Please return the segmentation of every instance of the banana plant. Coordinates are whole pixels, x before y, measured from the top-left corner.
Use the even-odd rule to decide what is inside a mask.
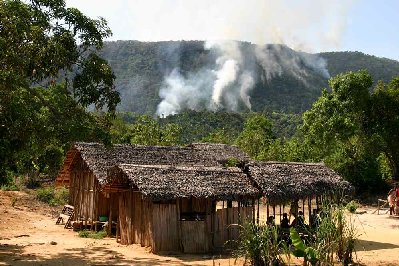
[[[300,237],[299,233],[294,229],[296,228],[290,228],[290,237],[293,245],[295,249],[291,253],[296,257],[303,257],[304,259],[304,264],[302,265],[307,265],[307,262],[310,262],[312,266],[320,265],[319,264],[319,255],[317,251],[312,247],[307,247],[304,243]]]

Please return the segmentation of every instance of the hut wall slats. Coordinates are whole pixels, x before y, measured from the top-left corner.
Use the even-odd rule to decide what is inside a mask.
[[[215,221],[214,244],[215,248],[222,248],[226,241],[231,240],[238,239],[239,230],[236,224],[242,224],[248,221],[252,221],[254,214],[252,207],[235,207],[231,208],[217,209],[214,220]]]
[[[183,252],[188,253],[204,253],[209,251],[208,239],[208,235],[206,233],[205,229],[206,221],[185,221],[181,223],[181,234],[182,240],[181,238],[183,248]]]
[[[175,251],[179,250],[179,241],[177,229],[178,229],[177,224],[178,217],[176,216],[177,210],[176,204],[153,204],[152,207],[153,239],[152,246],[152,252],[165,251]]]

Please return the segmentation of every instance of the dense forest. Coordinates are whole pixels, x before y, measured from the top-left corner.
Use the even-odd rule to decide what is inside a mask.
[[[244,69],[250,69],[254,78],[253,87],[249,94],[253,112],[302,113],[310,108],[312,104],[321,94],[322,88],[328,88],[328,78],[343,72],[367,69],[376,81],[380,80],[388,82],[399,73],[399,62],[384,58],[380,58],[358,52],[335,52],[315,54],[311,54],[295,51],[283,45],[272,45],[260,46],[244,42],[236,42],[237,47],[243,60],[242,64]],[[199,70],[216,68],[215,63],[219,53],[213,49],[207,49],[204,41],[179,41],[157,42],[121,41],[105,42],[99,54],[107,60],[115,73],[116,77],[115,84],[122,97],[122,101],[118,106],[118,110],[151,115],[155,114],[157,107],[161,100],[159,92],[164,85],[165,78],[176,68],[186,77],[191,74],[198,75],[203,74]],[[250,111],[244,105],[238,111]]]
[[[314,55],[295,51],[283,45],[256,46],[246,42],[233,42],[228,47],[206,48],[205,42],[195,41],[145,43],[133,41],[102,42],[111,33],[105,21],[90,19],[74,8],[66,8],[64,1],[0,1],[0,63],[0,182],[4,188],[14,187],[20,182],[33,186],[42,178],[55,178],[68,148],[73,141],[95,141],[107,144],[124,143],[150,145],[185,145],[192,142],[212,142],[238,145],[256,160],[324,162],[350,181],[360,192],[374,192],[385,188],[386,184],[399,179],[399,62],[354,52],[323,53]],[[170,92],[177,92],[171,99],[176,101],[177,112],[155,115],[161,101],[168,99]],[[210,95],[216,106],[209,105],[206,98],[193,89],[206,89],[210,83],[215,85]],[[230,66],[235,76],[220,88],[222,70]],[[165,83],[172,84],[177,76],[179,91],[173,91],[170,87],[163,90]],[[239,86],[242,91],[234,91]]]

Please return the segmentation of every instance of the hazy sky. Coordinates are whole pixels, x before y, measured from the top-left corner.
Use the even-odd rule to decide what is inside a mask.
[[[76,7],[90,17],[105,17],[114,35],[108,40],[133,40],[148,41],[171,40],[244,40],[259,44],[270,43],[284,43],[292,48],[309,52],[332,51],[359,51],[369,54],[399,60],[399,1],[395,0],[301,0],[175,0],[117,0],[109,1],[87,0],[66,0],[68,6]]]

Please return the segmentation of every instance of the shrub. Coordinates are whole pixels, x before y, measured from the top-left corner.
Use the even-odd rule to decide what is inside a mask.
[[[357,209],[359,206],[359,204],[355,201],[354,200],[350,201],[346,206],[346,209],[351,213],[355,213]]]
[[[85,238],[102,239],[107,235],[107,232],[104,230],[100,230],[102,231],[97,232],[86,230],[81,230],[83,231],[79,231],[79,237]]]
[[[252,265],[258,266],[265,265],[278,265],[283,264],[283,260],[282,255],[289,254],[287,244],[279,238],[278,230],[276,226],[264,225],[259,225],[249,222],[244,225],[241,229],[238,243],[238,247],[234,254],[237,257],[245,257],[245,260],[249,259]]]
[[[69,194],[68,189],[64,188],[59,188],[55,189],[54,187],[48,187],[44,188],[41,188],[37,190],[37,196],[36,194],[37,199],[43,202],[47,203],[52,206],[57,206],[66,204],[68,201]]]

